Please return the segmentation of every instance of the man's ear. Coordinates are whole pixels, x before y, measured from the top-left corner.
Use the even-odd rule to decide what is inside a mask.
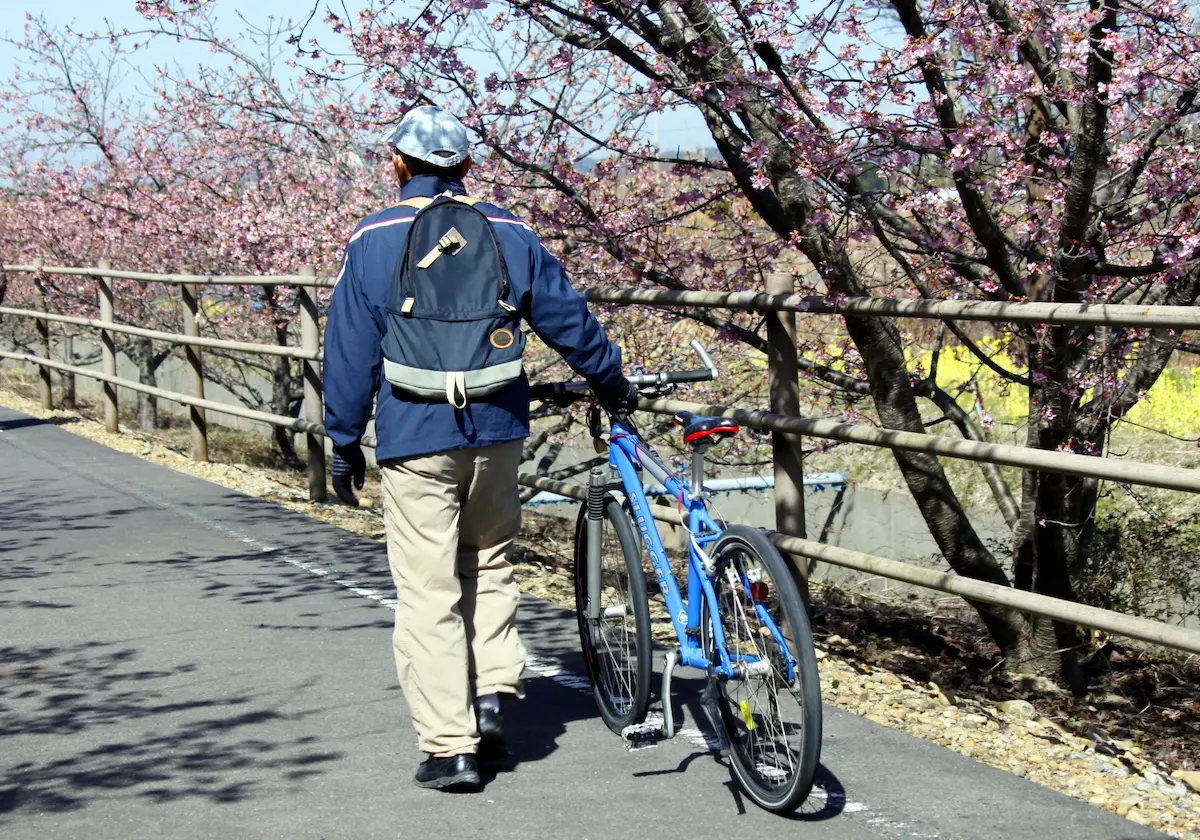
[[[392,154],[392,161],[396,178],[402,188],[412,177],[402,157],[398,154]]]
[[[473,158],[469,156],[461,163],[460,178],[465,178],[473,166]]]

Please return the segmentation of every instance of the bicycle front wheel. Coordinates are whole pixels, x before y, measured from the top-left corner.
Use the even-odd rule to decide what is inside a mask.
[[[586,616],[589,571],[587,562],[588,550],[587,506],[583,504],[577,522],[574,557],[576,606],[581,644],[598,708],[607,726],[619,735],[625,727],[644,721],[648,708],[651,677],[651,638],[647,589],[641,561],[640,543],[628,515],[611,495],[606,501],[604,518],[601,523],[600,575],[601,591],[599,617],[593,621]]]
[[[717,707],[717,716],[729,747],[731,773],[747,795],[761,807],[774,812],[792,811],[810,792],[820,755],[822,724],[819,677],[809,622],[797,586],[779,552],[761,530],[736,525],[728,528],[714,544],[711,554],[715,569],[714,585],[719,613],[709,619],[706,604],[703,637],[710,663],[710,683]],[[722,661],[716,641],[716,625],[721,628],[726,652],[736,674],[722,677],[716,672]]]

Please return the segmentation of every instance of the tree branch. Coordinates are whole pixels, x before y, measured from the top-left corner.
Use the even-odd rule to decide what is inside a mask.
[[[987,256],[986,264],[996,275],[1001,285],[1014,297],[1023,298],[1027,292],[1024,282],[1019,278],[1009,256],[1003,230],[990,212],[981,193],[975,185],[981,180],[973,165],[968,164],[954,169],[952,176],[968,220]],[[955,146],[954,135],[960,128],[956,105],[943,74],[936,61],[924,57],[919,63],[928,93],[937,114],[943,137],[943,145],[951,152]],[[910,38],[922,41],[928,37],[918,0],[889,0]]]
[[[1112,80],[1113,66],[1112,50],[1104,45],[1105,38],[1117,29],[1117,0],[1090,0],[1090,7],[1101,14],[1089,31],[1090,50],[1087,61],[1086,92],[1079,130],[1076,137],[1071,179],[1066,191],[1056,260],[1065,285],[1068,299],[1075,299],[1089,284],[1087,271],[1091,260],[1087,252],[1087,243],[1099,229],[1100,214],[1093,214],[1092,201],[1097,175],[1106,160],[1108,105],[1107,89]]]

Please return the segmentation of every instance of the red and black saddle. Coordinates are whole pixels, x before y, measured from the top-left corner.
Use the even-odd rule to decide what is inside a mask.
[[[688,412],[680,412],[675,415],[674,422],[683,428],[683,438],[685,443],[693,446],[705,443],[717,443],[726,438],[736,434],[741,430],[739,425],[733,418],[699,415]]]

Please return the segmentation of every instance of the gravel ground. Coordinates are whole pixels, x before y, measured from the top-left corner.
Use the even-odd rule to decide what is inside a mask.
[[[818,635],[824,702],[866,717],[881,725],[899,729],[1174,836],[1200,840],[1200,771],[1167,767],[1147,757],[1148,745],[1113,739],[1094,728],[1081,738],[1041,714],[1036,706],[1022,699],[996,701],[957,696],[943,684],[921,682],[855,657],[857,646],[838,634]],[[61,424],[63,428],[110,447],[284,506],[374,539],[383,539],[382,518],[372,503],[378,493],[378,482],[370,476],[362,496],[369,506],[355,511],[340,505],[308,503],[304,475],[285,470],[225,463],[197,464],[172,447],[174,440],[168,435],[123,428],[116,434],[107,432],[100,423],[70,411],[44,411],[35,402],[9,390],[0,390],[0,405]],[[514,558],[521,590],[559,604],[573,607],[570,522],[527,511],[521,542]],[[1190,744],[1191,757],[1180,766],[1197,767],[1199,744]]]

